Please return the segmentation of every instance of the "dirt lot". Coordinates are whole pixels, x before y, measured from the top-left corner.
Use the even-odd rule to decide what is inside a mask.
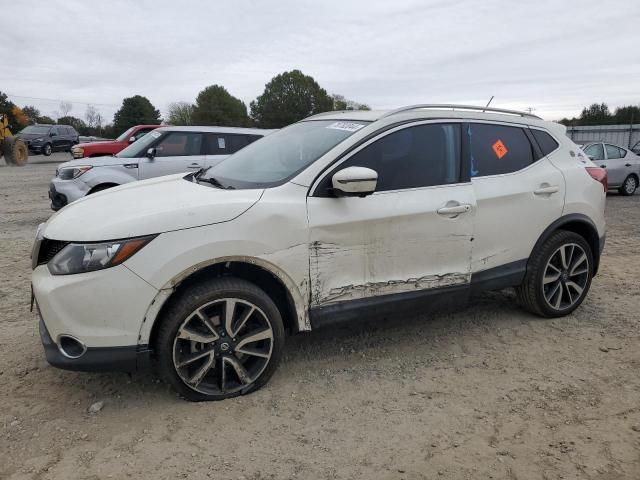
[[[56,165],[47,164],[16,168],[0,167],[0,478],[17,479],[189,478],[242,479],[435,479],[640,479],[640,194],[628,199],[613,194],[608,201],[608,238],[601,270],[584,305],[566,319],[542,320],[520,310],[511,292],[490,293],[475,300],[468,310],[429,317],[402,318],[303,335],[289,339],[285,360],[267,387],[249,396],[217,403],[193,404],[181,400],[150,375],[88,374],[59,371],[45,364],[35,314],[29,313],[30,249],[36,225],[49,217],[47,185]],[[99,400],[105,405],[97,414],[87,414],[87,408]]]

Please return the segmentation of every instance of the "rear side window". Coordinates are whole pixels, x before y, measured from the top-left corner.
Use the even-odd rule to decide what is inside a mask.
[[[208,133],[206,136],[205,150],[205,154],[210,155],[226,155],[230,154],[228,147],[227,139],[225,135],[212,133]]]
[[[595,160],[604,160],[604,150],[602,144],[598,143],[599,144],[594,144],[590,145],[584,149],[584,151],[590,159]]]
[[[532,146],[522,128],[488,124],[472,124],[468,124],[468,134],[470,154],[470,177],[478,177],[510,173],[520,170],[532,164],[534,160]]]
[[[246,135],[242,135],[234,134],[230,134],[226,136],[227,138],[227,148],[229,149],[229,153],[234,153],[238,151],[246,146],[250,143]]]
[[[547,155],[558,148],[559,145],[553,137],[546,132],[540,130],[532,129],[530,131],[535,139],[543,155]]]
[[[605,144],[605,147],[608,159],[617,159],[622,158],[626,155],[626,151],[618,147],[613,145]]]
[[[457,183],[459,179],[460,155],[460,126],[449,124],[428,124],[403,129],[385,136],[365,148],[340,165],[339,169],[351,166],[359,166],[374,169],[378,174],[378,181],[376,191],[385,191],[424,187]]]

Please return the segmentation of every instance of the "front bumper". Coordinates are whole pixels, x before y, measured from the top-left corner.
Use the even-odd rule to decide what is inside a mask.
[[[55,176],[51,182],[49,188],[49,197],[51,201],[51,207],[55,212],[70,203],[84,197],[90,191],[90,187],[79,179],[66,180],[62,180]]]
[[[40,318],[39,325],[40,338],[43,345],[46,359],[49,364],[55,367],[67,370],[99,372],[116,371],[131,372],[146,369],[150,366],[150,359],[151,351],[145,346],[136,345],[119,347],[106,347],[88,348],[79,358],[71,358],[65,355],[50,335],[42,318]]]

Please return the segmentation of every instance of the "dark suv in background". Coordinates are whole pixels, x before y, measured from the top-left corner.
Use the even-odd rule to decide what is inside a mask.
[[[55,151],[70,151],[71,147],[79,143],[79,135],[73,126],[66,125],[31,125],[18,132],[17,137],[21,138],[27,145],[30,151],[48,156]]]

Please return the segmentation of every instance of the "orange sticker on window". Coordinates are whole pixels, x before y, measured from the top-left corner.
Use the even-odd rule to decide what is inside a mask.
[[[501,140],[497,140],[492,146],[492,148],[498,159],[502,159],[508,152],[508,150],[504,144]]]

